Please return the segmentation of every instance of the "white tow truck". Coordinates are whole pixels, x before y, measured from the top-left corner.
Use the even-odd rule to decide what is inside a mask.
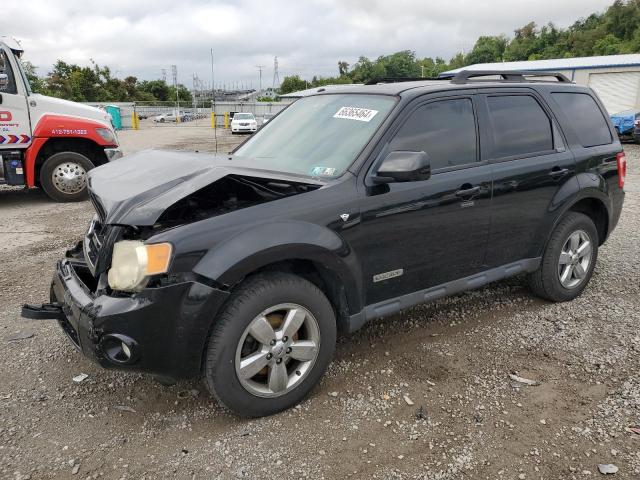
[[[20,44],[13,38],[0,36],[0,183],[42,188],[51,199],[63,202],[83,200],[87,195],[87,173],[90,169],[121,157],[117,136],[108,113],[100,109],[69,101],[33,93],[20,60],[23,50]]]

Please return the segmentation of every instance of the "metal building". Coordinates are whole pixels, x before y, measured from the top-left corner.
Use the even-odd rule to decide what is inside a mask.
[[[640,109],[640,54],[627,54],[625,55],[617,55],[524,61],[476,64],[453,70],[444,73],[455,73],[461,70],[510,70],[533,71],[553,71],[562,73],[577,84],[590,86],[596,91],[610,114],[632,109]]]

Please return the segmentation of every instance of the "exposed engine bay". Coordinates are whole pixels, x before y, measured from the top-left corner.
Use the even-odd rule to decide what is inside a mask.
[[[153,228],[164,228],[198,221],[267,202],[311,191],[318,189],[320,185],[256,177],[235,175],[228,175],[180,200],[167,209],[160,217]]]

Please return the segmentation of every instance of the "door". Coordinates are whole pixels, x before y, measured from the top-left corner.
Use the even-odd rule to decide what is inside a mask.
[[[489,227],[489,210],[491,199],[491,180],[490,165],[479,162],[479,140],[474,103],[471,95],[439,99],[415,105],[389,138],[369,173],[375,173],[378,163],[391,151],[424,151],[429,156],[432,174],[428,180],[368,186],[361,200],[361,223],[357,231],[357,238],[349,239],[361,262],[366,305],[410,293],[473,274],[481,270]]]
[[[638,108],[638,96],[640,89],[640,72],[616,72],[614,73],[593,73],[589,75],[589,85],[598,95],[610,115],[627,110]]]
[[[485,159],[493,166],[493,196],[491,222],[486,262],[491,268],[538,256],[547,239],[548,231],[553,225],[554,213],[562,206],[555,201],[558,191],[564,188],[577,192],[576,168],[573,155],[566,147],[553,118],[542,100],[533,93],[509,92],[478,96],[481,101],[481,130],[487,146]]]
[[[0,88],[0,150],[26,147],[31,141],[31,129],[26,94],[22,83],[17,63],[11,51],[5,51],[0,46],[0,72],[8,76],[8,83]]]

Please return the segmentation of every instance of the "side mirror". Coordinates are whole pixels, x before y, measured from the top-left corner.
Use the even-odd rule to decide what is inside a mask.
[[[428,156],[424,151],[417,152],[411,151],[393,151],[388,154],[379,167],[377,173],[372,178],[373,182],[379,184],[398,182],[404,182],[423,181],[429,179],[431,175],[430,164]]]

